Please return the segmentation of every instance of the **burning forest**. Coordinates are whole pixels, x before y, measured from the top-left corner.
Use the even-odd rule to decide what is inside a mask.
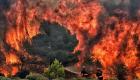
[[[73,66],[80,70],[84,67],[90,69],[90,78],[97,78],[100,80],[106,80],[110,78],[115,77],[119,80],[129,80],[140,79],[140,4],[140,0],[0,0],[0,46],[0,75],[7,77],[17,77],[19,72],[27,70],[41,73],[45,67],[49,67],[50,63],[56,59],[58,59],[64,66],[66,71],[68,66]],[[78,73],[71,72],[81,77],[80,72]],[[101,75],[98,75],[101,69]],[[65,59],[61,59],[63,55]],[[33,66],[37,66],[34,70]],[[102,79],[98,78],[102,75]],[[41,80],[47,80],[46,78]],[[71,78],[67,80],[72,80]],[[63,54],[60,53],[67,53]]]

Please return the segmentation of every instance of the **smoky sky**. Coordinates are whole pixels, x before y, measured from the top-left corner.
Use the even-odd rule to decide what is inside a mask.
[[[4,35],[3,34],[7,24],[6,17],[5,16],[5,12],[8,11],[9,7],[10,9],[10,4],[9,0],[0,0],[0,41]]]
[[[6,10],[4,9],[8,9],[10,4],[9,1],[10,0],[0,0],[0,8]]]
[[[134,16],[137,15],[138,10],[140,10],[140,6],[139,3],[140,5],[140,0],[100,0],[101,3],[108,12],[112,12],[112,10],[117,9],[127,10],[130,14],[130,16]]]

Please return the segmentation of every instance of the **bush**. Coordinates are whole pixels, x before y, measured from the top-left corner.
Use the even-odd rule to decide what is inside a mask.
[[[0,80],[11,80],[11,79],[4,77],[0,76]]]
[[[53,63],[47,68],[44,69],[44,72],[45,76],[46,76],[51,79],[54,79],[62,77],[62,78],[65,77],[64,67],[63,66],[59,61],[55,59]]]
[[[47,78],[40,74],[34,73],[29,73],[31,74],[26,77],[26,78],[30,80],[49,80]]]

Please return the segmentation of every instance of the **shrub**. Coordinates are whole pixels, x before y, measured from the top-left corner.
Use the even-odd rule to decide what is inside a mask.
[[[47,68],[44,69],[44,72],[45,76],[46,76],[51,79],[54,79],[62,77],[62,78],[65,77],[64,67],[63,66],[59,61],[55,59],[53,63]]]
[[[34,73],[30,73],[26,78],[30,80],[49,80],[47,78],[40,74]]]
[[[0,80],[11,80],[11,79],[4,77],[0,76]]]

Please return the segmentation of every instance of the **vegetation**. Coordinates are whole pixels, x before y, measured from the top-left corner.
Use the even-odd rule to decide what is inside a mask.
[[[11,79],[0,76],[0,80],[11,80]]]
[[[63,66],[59,61],[55,59],[53,63],[47,68],[44,70],[44,72],[45,76],[46,76],[51,79],[54,79],[62,77],[62,78],[65,77],[64,67]]]
[[[40,34],[39,34],[33,37],[32,40],[31,44],[27,41],[25,41],[24,45],[23,45],[27,52],[34,56],[34,55],[38,55],[42,57],[44,57],[45,60],[43,60],[46,65],[47,63],[47,65],[53,62],[54,59],[56,59],[60,61],[64,66],[69,65],[69,63],[76,63],[78,60],[79,59],[75,56],[77,55],[69,54],[72,53],[74,49],[78,42],[75,35],[70,35],[69,31],[68,31],[64,28],[59,25],[60,24],[55,23],[51,24],[48,22],[43,22],[41,26],[40,32],[42,33]]]
[[[65,78],[59,77],[61,78],[52,79],[55,80],[65,80]]]
[[[0,80],[49,80],[48,77],[44,76],[43,74],[35,73],[30,73],[25,79],[21,79],[17,77],[11,78],[12,79],[0,76]],[[95,78],[80,78],[74,77],[76,78],[67,79],[63,77],[57,77],[59,78],[51,79],[52,80],[98,80]],[[105,80],[120,80],[116,78],[116,77],[112,77],[108,79]],[[140,79],[133,79],[136,80],[140,80]]]
[[[30,73],[26,78],[29,80],[49,80],[47,78],[40,74],[34,73]]]
[[[52,51],[48,52],[47,57],[48,61],[47,59],[47,62],[52,63],[54,59],[56,59],[60,61],[64,66],[69,65],[71,63],[77,63],[78,62],[78,58],[73,54],[70,54],[66,51],[62,50],[58,50],[56,51]]]

